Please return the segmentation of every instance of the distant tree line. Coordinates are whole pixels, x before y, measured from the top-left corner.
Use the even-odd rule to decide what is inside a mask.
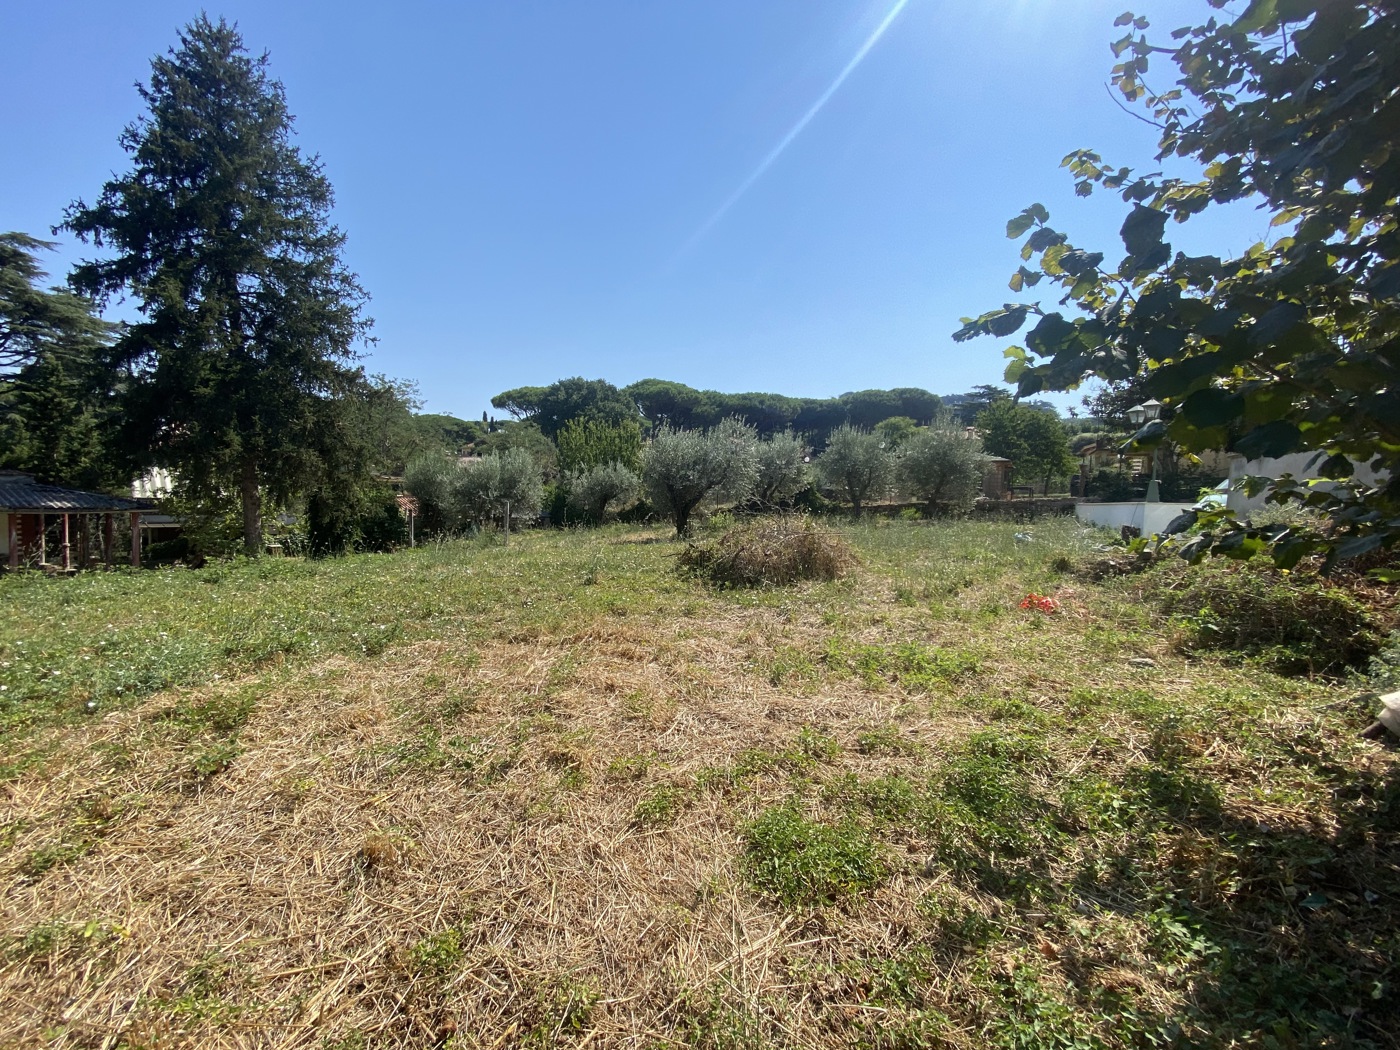
[[[868,429],[891,417],[908,417],[917,425],[929,425],[943,408],[940,397],[926,390],[915,388],[856,391],[825,399],[791,397],[773,393],[724,393],[659,379],[645,379],[620,389],[605,381],[570,378],[545,386],[527,386],[505,391],[492,398],[492,404],[520,421],[533,422],[550,437],[571,418],[582,418],[614,423],[637,418],[651,428],[708,429],[729,418],[741,419],[764,438],[788,430],[820,439],[837,427],[847,424]]]

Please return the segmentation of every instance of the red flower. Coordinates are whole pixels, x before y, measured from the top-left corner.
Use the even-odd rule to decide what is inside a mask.
[[[1055,598],[1042,595],[1032,592],[1025,597],[1020,604],[1021,609],[1033,609],[1046,614],[1050,614],[1058,610],[1060,603]]]

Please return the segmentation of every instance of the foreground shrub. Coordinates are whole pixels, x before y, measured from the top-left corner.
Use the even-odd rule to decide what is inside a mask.
[[[601,523],[609,511],[621,512],[636,503],[641,487],[641,478],[624,463],[615,461],[589,467],[573,475],[569,483],[568,501],[571,506],[582,512],[593,522]]]
[[[673,521],[678,538],[689,534],[692,514],[706,501],[741,502],[752,493],[758,474],[758,445],[756,429],[732,417],[705,432],[662,428],[655,436],[644,457],[642,477],[650,501],[657,511]]]
[[[1288,674],[1336,673],[1347,666],[1363,664],[1382,647],[1382,632],[1376,619],[1363,604],[1337,586],[1280,575],[1264,567],[1207,565],[1192,568],[1180,577],[1171,575],[1171,585],[1163,590],[1161,601],[1164,610],[1181,616],[1187,631],[1187,649],[1223,651],[1254,658],[1278,672]]]
[[[745,586],[782,585],[804,580],[833,580],[843,575],[856,564],[855,554],[842,538],[818,527],[807,518],[782,517],[762,519],[731,529],[716,540],[688,544],[680,556],[681,565],[723,586]]]

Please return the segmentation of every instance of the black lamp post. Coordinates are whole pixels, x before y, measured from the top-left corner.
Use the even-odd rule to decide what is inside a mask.
[[[1153,399],[1129,408],[1126,413],[1130,422],[1137,427],[1159,419],[1163,406],[1161,402]],[[1158,446],[1154,445],[1151,456],[1152,470],[1151,477],[1144,502],[1160,502],[1158,479]]]

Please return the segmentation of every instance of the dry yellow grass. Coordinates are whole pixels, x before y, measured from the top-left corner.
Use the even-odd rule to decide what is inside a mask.
[[[341,656],[165,693],[95,719],[46,729],[25,744],[49,759],[1,785],[0,1044],[17,1047],[212,1047],[807,1046],[986,1045],[996,1023],[989,1004],[958,1010],[980,981],[1009,980],[1034,963],[1043,987],[1070,997],[1085,981],[1165,1017],[1186,1006],[1194,991],[1136,963],[1152,951],[1143,922],[1109,907],[1082,921],[977,889],[940,858],[935,829],[906,827],[886,840],[888,875],[874,889],[820,908],[789,908],[753,888],[741,867],[746,823],[794,796],[820,812],[840,785],[931,775],[939,760],[988,725],[1013,733],[1044,711],[1069,721],[1027,783],[1034,792],[1152,757],[1158,738],[1120,711],[1071,703],[1092,664],[1096,689],[1186,698],[1203,680],[1166,642],[1123,649],[1099,594],[1065,582],[1057,618],[978,613],[994,602],[1014,610],[1020,587],[981,577],[944,598],[907,600],[908,574],[875,565],[844,590],[799,590],[766,601],[723,598],[696,588],[664,615],[600,612],[555,625],[499,619],[487,638],[437,637],[359,659]],[[1283,825],[1328,819],[1319,807],[1271,790],[1229,797],[1236,818]],[[1214,871],[1210,835],[1183,825],[1173,847],[1202,895],[1230,895],[1229,872]],[[1300,740],[1319,728],[1310,707],[1337,695],[1325,685],[1285,685],[1277,716]],[[975,952],[940,943],[930,903],[1004,931]],[[974,653],[971,664],[892,670],[868,661],[915,640],[928,652]],[[887,992],[880,969],[918,951],[925,963],[908,998]],[[1249,760],[1205,732],[1177,745],[1223,767]],[[248,708],[236,734],[208,728],[208,711]],[[1066,845],[1065,872],[1111,839]],[[1367,751],[1378,775],[1393,775],[1394,758]],[[1214,682],[1240,687],[1243,675],[1213,667]],[[885,1030],[919,1042],[880,1041]]]
[[[137,1044],[318,1046],[328,1033],[356,1031],[418,1045],[456,1031],[460,1045],[491,1045],[578,1021],[560,1006],[572,993],[588,1003],[586,1027],[596,1045],[634,1045],[675,1032],[677,995],[709,987],[757,1007],[792,979],[774,960],[820,954],[819,945],[876,954],[898,937],[921,887],[892,881],[871,904],[867,922],[830,934],[762,905],[735,880],[736,822],[747,814],[720,793],[702,793],[672,827],[649,830],[632,819],[644,787],[627,761],[644,758],[655,779],[687,784],[701,769],[731,762],[746,748],[785,748],[803,725],[821,725],[852,750],[858,731],[889,716],[892,698],[856,687],[799,696],[742,673],[746,649],[733,631],[752,628],[743,617],[725,631],[679,639],[677,625],[608,624],[551,642],[498,643],[483,650],[422,643],[365,664],[331,660],[270,688],[241,736],[242,752],[228,771],[204,781],[188,771],[182,752],[150,738],[173,698],[162,695],[61,741],[70,762],[7,793],[0,821],[24,823],[9,855],[25,856],[71,821],[75,800],[101,798],[130,811],[87,856],[34,880],[11,870],[3,919],[10,930],[33,929],[60,912],[79,924],[97,917],[115,933],[96,973],[92,952],[55,950],[42,966],[11,962],[0,973],[0,1014],[12,1020],[17,1045],[41,1045],[56,1028],[72,1046],[117,1036]],[[473,740],[473,770],[395,769],[394,749],[410,741],[400,712],[439,703],[446,693],[470,698],[439,729]],[[460,930],[461,961],[451,981],[415,971],[412,946],[448,929]],[[935,740],[963,724],[913,719],[903,725],[911,737]],[[794,1035],[813,1026],[799,1009],[789,1019]]]

